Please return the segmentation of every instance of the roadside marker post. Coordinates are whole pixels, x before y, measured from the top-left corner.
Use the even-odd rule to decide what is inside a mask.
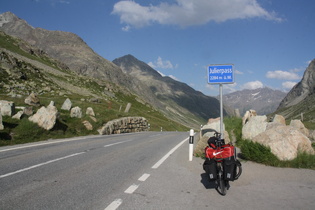
[[[207,71],[208,69],[208,84],[219,84],[220,90],[220,128],[221,138],[224,139],[223,120],[223,84],[233,84],[234,82],[234,65],[232,64],[220,64],[216,65],[209,65]]]
[[[193,151],[194,137],[194,130],[192,129],[190,130],[189,145],[189,161],[192,161],[193,157]]]

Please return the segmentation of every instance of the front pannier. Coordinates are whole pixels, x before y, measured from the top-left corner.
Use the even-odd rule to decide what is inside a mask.
[[[207,158],[204,163],[203,166],[203,168],[208,175],[210,180],[214,180],[217,179],[217,172],[216,161],[212,159],[209,159]]]

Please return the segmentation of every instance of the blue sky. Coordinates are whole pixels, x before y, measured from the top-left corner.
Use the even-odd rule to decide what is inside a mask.
[[[224,85],[224,94],[237,90],[258,88],[266,86],[275,89],[286,91],[290,90],[294,84],[300,81],[306,68],[311,60],[315,58],[315,0],[160,0],[143,0],[125,1],[103,0],[0,0],[0,13],[11,11],[34,27],[38,27],[50,30],[73,32],[82,38],[96,53],[109,60],[130,54],[147,63],[163,75],[172,77],[177,80],[185,83],[207,95],[215,96],[219,94],[219,85],[207,85],[207,66],[213,64],[234,64],[235,84]]]

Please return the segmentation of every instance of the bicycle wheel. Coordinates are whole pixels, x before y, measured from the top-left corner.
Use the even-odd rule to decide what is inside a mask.
[[[223,178],[223,173],[221,169],[221,167],[219,170],[217,182],[217,190],[220,194],[224,196],[225,194],[226,196],[226,183],[224,179]]]

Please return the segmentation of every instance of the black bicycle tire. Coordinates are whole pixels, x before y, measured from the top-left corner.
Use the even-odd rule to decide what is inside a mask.
[[[225,180],[223,180],[222,177],[219,181],[220,189],[220,194],[224,196],[226,195],[226,191],[227,191],[225,183]]]
[[[218,174],[217,183],[217,190],[221,195],[225,196],[226,194],[227,188],[225,180],[223,178],[223,172],[220,167],[219,171],[220,170]]]
[[[242,173],[242,166],[240,162],[238,161],[236,165],[236,170],[237,172],[235,176],[235,180],[237,180],[240,176]]]

